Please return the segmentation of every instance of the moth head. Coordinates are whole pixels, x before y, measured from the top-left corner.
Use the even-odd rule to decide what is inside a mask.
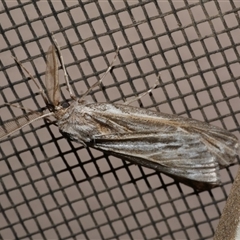
[[[62,108],[66,109],[67,108],[71,105],[66,101],[65,101],[61,103]]]

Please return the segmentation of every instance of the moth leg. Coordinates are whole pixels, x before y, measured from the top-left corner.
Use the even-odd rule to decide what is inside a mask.
[[[34,110],[24,107],[22,107],[19,105],[9,103],[5,103],[5,105],[9,105],[9,106],[21,109],[25,111],[32,112],[36,112]]]
[[[56,39],[52,33],[52,39],[56,48],[60,63],[62,67],[64,74],[65,84],[66,82],[68,93],[69,91],[70,97],[74,100],[76,100],[76,98],[70,85],[69,80],[68,74],[66,69],[63,57],[61,53],[60,47]]]
[[[119,54],[119,48],[121,47],[117,46],[117,51],[116,49],[115,55],[111,63],[102,77],[94,84],[83,94],[80,100],[80,101],[86,97],[92,90],[92,89],[101,84],[104,79],[111,70],[115,61],[116,61],[117,57]]]
[[[157,79],[156,80],[154,85],[147,91],[141,94],[134,98],[129,100],[130,101],[125,101],[124,104],[127,105],[128,105],[133,102],[139,100],[146,95],[151,93],[158,85],[160,77],[160,74],[159,74]]]
[[[28,114],[35,113],[36,113],[36,112],[37,111],[24,107],[22,107],[18,105],[9,103],[5,103],[5,104],[10,106],[13,107],[21,109],[25,111],[28,111]],[[54,120],[53,122],[50,118],[49,120],[49,117],[42,117],[49,122],[50,122],[57,126],[54,122]],[[37,112],[38,113],[39,113],[41,112]]]
[[[42,88],[37,82],[31,74],[23,65],[16,57],[12,56],[14,60],[27,74],[33,81],[37,87],[43,99],[46,104],[47,105],[48,105],[48,101],[47,97],[44,92]]]

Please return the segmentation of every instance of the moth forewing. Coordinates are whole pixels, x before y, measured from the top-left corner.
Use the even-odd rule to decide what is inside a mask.
[[[228,165],[234,161],[237,151],[239,147],[238,140],[234,135],[223,129],[195,120],[134,107],[125,105],[104,103],[93,103],[81,102],[81,104],[72,103],[63,117],[58,122],[60,131],[69,138],[78,142],[82,142],[92,147],[140,165],[148,167],[164,173],[171,176],[188,185],[200,189],[204,189],[214,187],[220,183],[219,168],[222,165]]]

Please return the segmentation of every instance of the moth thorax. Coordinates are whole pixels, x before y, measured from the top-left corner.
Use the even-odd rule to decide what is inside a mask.
[[[63,119],[62,118],[63,116],[66,112],[68,108],[64,108],[60,106],[58,106],[54,111],[54,115],[57,120]]]

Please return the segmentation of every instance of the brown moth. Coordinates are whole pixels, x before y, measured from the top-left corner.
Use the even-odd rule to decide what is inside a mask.
[[[43,98],[50,112],[44,113],[32,111],[27,115],[5,123],[0,128],[0,138],[5,137],[20,129],[34,121],[51,116],[55,116],[60,131],[64,136],[72,140],[108,153],[136,164],[144,166],[166,174],[187,185],[202,190],[214,187],[220,184],[219,169],[228,165],[233,162],[239,148],[238,138],[226,130],[196,120],[182,117],[148,110],[128,105],[129,103],[141,98],[145,94],[149,93],[152,89],[133,100],[124,104],[102,103],[90,103],[84,100],[85,96],[95,87],[101,83],[104,78],[111,69],[120,49],[118,49],[112,62],[102,78],[95,84],[79,99],[74,96],[70,86],[67,73],[60,50],[55,38],[53,38],[55,45],[50,46],[47,56],[46,78],[45,82],[46,90],[46,95],[29,72],[15,59],[34,81],[38,87]],[[69,107],[65,108],[60,104],[60,92],[58,76],[58,66],[57,53],[63,69],[67,88],[72,99]]]

